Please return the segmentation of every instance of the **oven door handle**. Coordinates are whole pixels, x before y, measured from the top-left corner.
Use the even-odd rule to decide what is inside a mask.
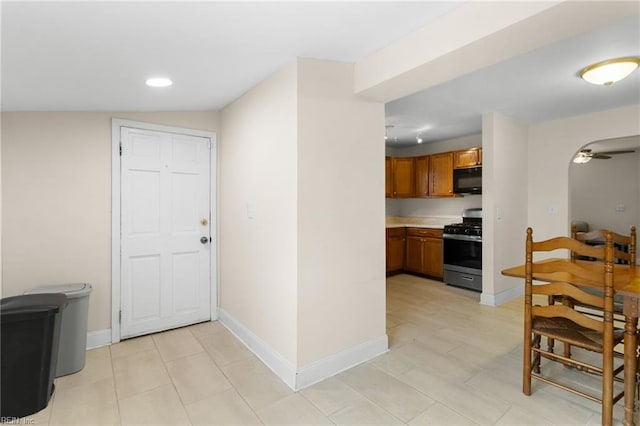
[[[483,237],[479,236],[467,235],[455,234],[443,234],[443,239],[447,239],[464,241],[468,241],[481,242]]]

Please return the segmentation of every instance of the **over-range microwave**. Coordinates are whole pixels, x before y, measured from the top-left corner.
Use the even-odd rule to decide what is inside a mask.
[[[473,168],[455,169],[453,171],[453,192],[456,194],[482,194],[482,167],[471,167]]]

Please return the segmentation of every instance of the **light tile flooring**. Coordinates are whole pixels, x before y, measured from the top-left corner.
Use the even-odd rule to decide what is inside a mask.
[[[406,275],[398,275],[387,280],[387,325],[391,351],[370,361],[301,391],[294,393],[218,322],[210,322],[125,341],[118,344],[89,351],[85,368],[79,373],[56,379],[56,391],[48,407],[24,420],[30,424],[72,425],[123,424],[233,425],[244,424],[445,425],[596,425],[601,422],[597,404],[534,381],[532,397],[521,394],[522,298],[496,308],[479,305],[479,294],[446,286],[442,283]],[[621,404],[617,404],[615,414],[617,423],[622,416]],[[572,372],[559,367],[570,381]]]

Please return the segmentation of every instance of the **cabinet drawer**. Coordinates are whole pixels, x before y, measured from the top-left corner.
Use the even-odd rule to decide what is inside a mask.
[[[407,236],[429,237],[436,238],[442,238],[443,230],[434,228],[407,228]]]
[[[395,228],[388,228],[386,229],[387,233],[387,237],[399,237],[403,238],[405,235],[405,228],[403,227],[399,227]]]

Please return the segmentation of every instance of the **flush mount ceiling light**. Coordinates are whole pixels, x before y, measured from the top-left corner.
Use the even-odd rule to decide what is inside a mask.
[[[151,87],[167,87],[172,85],[173,83],[171,79],[163,77],[153,77],[155,78],[150,78],[146,80],[146,85],[150,86]]]
[[[582,69],[579,74],[584,80],[590,83],[598,85],[610,86],[616,82],[622,80],[639,67],[640,63],[640,57],[623,57],[595,63]]]

